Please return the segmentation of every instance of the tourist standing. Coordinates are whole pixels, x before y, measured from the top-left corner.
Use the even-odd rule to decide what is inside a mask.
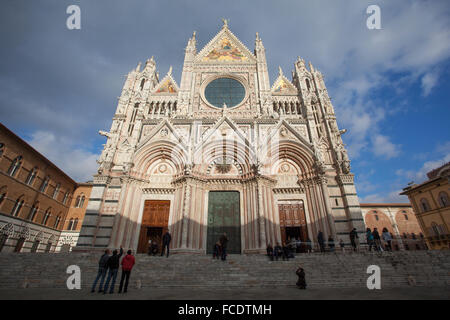
[[[334,252],[335,248],[334,240],[331,235],[328,238],[328,244],[330,251],[330,252]]]
[[[274,249],[274,256],[276,261],[278,261],[278,257],[282,254],[282,248],[279,243],[277,243]]]
[[[227,252],[226,254],[227,244],[229,240],[225,232],[224,232],[220,239],[221,248],[222,250],[222,260],[224,261],[226,260]]]
[[[100,282],[99,291],[97,292],[101,293],[103,290],[103,286],[105,278],[107,271],[107,264],[111,253],[109,249],[107,249],[101,257],[98,264],[99,266],[97,275],[94,282],[92,286],[91,293],[95,292],[96,285],[99,279],[101,279]]]
[[[322,231],[319,231],[317,238],[319,244],[320,250],[321,252],[325,252],[324,237]]]
[[[297,285],[299,289],[306,289],[305,271],[304,270],[300,265],[296,272],[296,274],[298,277],[298,279],[296,285]]]
[[[111,280],[112,280],[110,289],[109,293],[111,294],[114,292],[114,288],[116,280],[119,267],[120,258],[123,253],[123,249],[121,245],[120,249],[120,253],[118,254],[117,250],[114,250],[112,255],[108,260],[107,264],[108,270],[109,270],[108,275],[103,292],[105,295],[108,290],[108,287]]]
[[[169,248],[171,240],[171,236],[169,232],[170,231],[166,231],[166,232],[163,236],[163,245],[161,253],[161,256],[165,255],[164,254],[165,248],[167,247],[167,258],[169,255]]]
[[[273,257],[274,253],[273,251],[274,251],[272,246],[271,243],[269,243],[266,249],[267,255],[270,259],[272,261],[273,261]]]
[[[309,238],[309,236],[306,241],[307,245],[306,243],[306,249],[308,253],[311,253],[312,251],[312,242]]]
[[[370,252],[374,243],[374,238],[370,228],[367,228],[366,231],[366,240],[369,247],[369,250]]]
[[[124,293],[128,292],[127,291],[131,271],[135,263],[135,258],[132,254],[132,250],[127,250],[127,255],[123,258],[121,263],[122,267],[122,272],[120,284],[118,293],[122,293],[122,288],[124,288]],[[125,280],[125,286],[124,283],[124,278]]]
[[[372,231],[374,241],[375,243],[375,247],[377,251],[382,251],[381,244],[381,238],[378,232],[377,228],[374,228],[373,233]]]
[[[356,228],[353,228],[349,235],[352,247],[353,247],[353,251],[355,251],[356,253],[357,247],[356,239],[358,239],[359,238],[357,233]]]
[[[345,244],[343,240],[344,239],[340,239],[340,242],[339,242],[342,253],[345,253]]]
[[[215,259],[216,257],[218,260],[221,252],[221,248],[220,241],[217,241],[214,246],[213,251],[213,259]]]
[[[382,234],[383,240],[387,243],[386,248],[387,250],[392,251],[392,237],[390,233],[387,229],[388,228],[384,228]]]

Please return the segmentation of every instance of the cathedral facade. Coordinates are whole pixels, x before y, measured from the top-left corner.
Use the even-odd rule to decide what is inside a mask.
[[[253,53],[232,33],[225,20],[222,29],[203,49],[197,52],[195,31],[187,43],[180,85],[173,78],[171,70],[160,80],[153,57],[129,73],[125,82],[109,132],[99,131],[108,138],[101,156],[77,246],[78,251],[122,246],[144,253],[150,240],[159,241],[167,229],[172,235],[171,250],[176,252],[208,253],[224,231],[229,237],[229,253],[258,253],[264,251],[268,243],[274,245],[292,238],[315,241],[320,230],[327,236],[349,243],[349,232],[354,228],[364,233],[364,224],[347,153],[341,137],[345,131],[338,128],[334,111],[321,73],[299,57],[295,62],[291,81],[286,77],[280,68],[278,77],[271,86],[263,43],[257,33]]]

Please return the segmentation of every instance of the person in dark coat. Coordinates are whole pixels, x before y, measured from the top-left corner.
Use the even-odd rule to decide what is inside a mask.
[[[169,255],[169,249],[171,240],[171,236],[169,232],[167,230],[166,232],[163,236],[163,246],[161,252],[161,256],[165,255],[164,254],[165,249],[167,246],[167,253],[166,257],[170,256]]]
[[[221,248],[220,241],[217,241],[214,246],[213,251],[213,259],[219,259],[219,256],[221,256]]]
[[[306,287],[305,272],[304,270],[300,265],[296,272],[296,274],[298,277],[298,279],[296,285],[297,285],[299,289],[306,289]]]
[[[335,248],[335,245],[334,240],[331,235],[328,238],[328,244],[330,251],[330,252],[334,252]]]
[[[290,251],[289,248],[286,243],[283,243],[282,250],[282,259],[285,260],[289,260],[290,255]]]
[[[323,232],[321,231],[319,231],[317,238],[319,244],[320,250],[321,252],[325,252],[324,237]]]
[[[274,248],[274,256],[276,261],[278,261],[278,257],[281,255],[282,255],[282,248],[278,242]]]
[[[306,241],[306,249],[308,253],[311,253],[312,251],[312,243],[310,239],[309,240],[309,236]]]
[[[92,286],[91,293],[95,292],[96,285],[99,279],[101,279],[100,282],[99,291],[97,292],[101,293],[103,290],[103,286],[107,271],[107,263],[109,259],[111,253],[109,249],[107,249],[101,257],[98,264],[99,266],[97,275]]]
[[[111,294],[114,292],[114,288],[116,280],[119,267],[120,258],[123,253],[123,249],[121,245],[120,249],[120,253],[118,254],[117,250],[114,250],[112,255],[108,260],[107,264],[108,270],[109,270],[108,275],[103,292],[105,295],[108,290],[110,280],[112,279],[111,285],[109,293]]]
[[[227,260],[226,259],[227,253],[226,254],[227,244],[229,240],[225,232],[224,232],[222,236],[221,236],[219,241],[220,241],[222,252],[221,256],[223,261]]]
[[[271,243],[269,243],[266,249],[267,255],[270,259],[272,261],[273,261],[274,251],[273,247],[272,247]]]
[[[135,258],[132,254],[132,250],[127,250],[127,255],[123,258],[121,263],[122,267],[122,272],[120,284],[118,293],[122,293],[122,289],[124,284],[124,290],[123,292],[126,293],[127,291],[131,271],[135,263]],[[124,279],[125,281],[125,286],[124,283]]]
[[[381,238],[379,233],[377,229],[378,228],[374,228],[374,229],[372,233],[375,245],[376,252],[377,251],[381,251]]]
[[[353,247],[353,251],[355,251],[357,250],[357,246],[356,239],[358,239],[358,235],[356,229],[357,228],[353,228],[349,235],[352,247]]]

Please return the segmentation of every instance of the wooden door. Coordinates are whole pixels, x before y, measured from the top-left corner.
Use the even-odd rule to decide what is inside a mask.
[[[212,253],[214,245],[226,231],[229,240],[227,246],[227,253],[241,253],[241,236],[240,213],[240,205],[239,192],[233,191],[209,191],[208,212],[207,246],[207,253]]]
[[[159,241],[160,243],[162,240],[162,235],[168,230],[168,226],[170,207],[170,201],[166,200],[146,200],[144,204],[143,214],[142,219],[139,240],[138,249],[138,253],[148,253],[148,243],[150,239]],[[158,244],[161,248],[162,243]]]
[[[283,240],[287,239],[286,238],[286,227],[300,227],[300,240],[305,242],[308,236],[306,218],[304,209],[303,202],[298,202],[296,203],[286,203],[278,205],[280,221],[281,235]]]

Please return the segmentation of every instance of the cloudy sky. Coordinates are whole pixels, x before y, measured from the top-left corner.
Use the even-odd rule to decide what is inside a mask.
[[[187,1],[87,0],[43,0],[37,1],[3,0],[0,15],[0,121],[23,138],[79,182],[89,180],[97,168],[96,161],[106,140],[96,132],[109,129],[126,74],[140,62],[154,55],[161,76],[165,74],[171,64],[176,79],[179,84],[186,43],[193,31],[197,31],[198,51],[220,30],[223,18],[228,18],[230,28],[251,51],[254,47],[255,31],[259,33],[265,45],[271,80],[275,80],[279,66],[289,75],[297,55],[310,62],[323,73],[337,114],[339,127],[349,129],[344,139],[349,149],[361,202],[406,201],[398,192],[409,182],[424,180],[426,172],[450,159],[449,101],[450,97],[450,4],[449,0],[411,1],[348,0],[310,1],[232,1],[191,0]],[[81,7],[81,30],[68,30],[66,26],[66,8],[73,3]],[[366,8],[373,3],[381,8],[381,30],[368,30]]]

